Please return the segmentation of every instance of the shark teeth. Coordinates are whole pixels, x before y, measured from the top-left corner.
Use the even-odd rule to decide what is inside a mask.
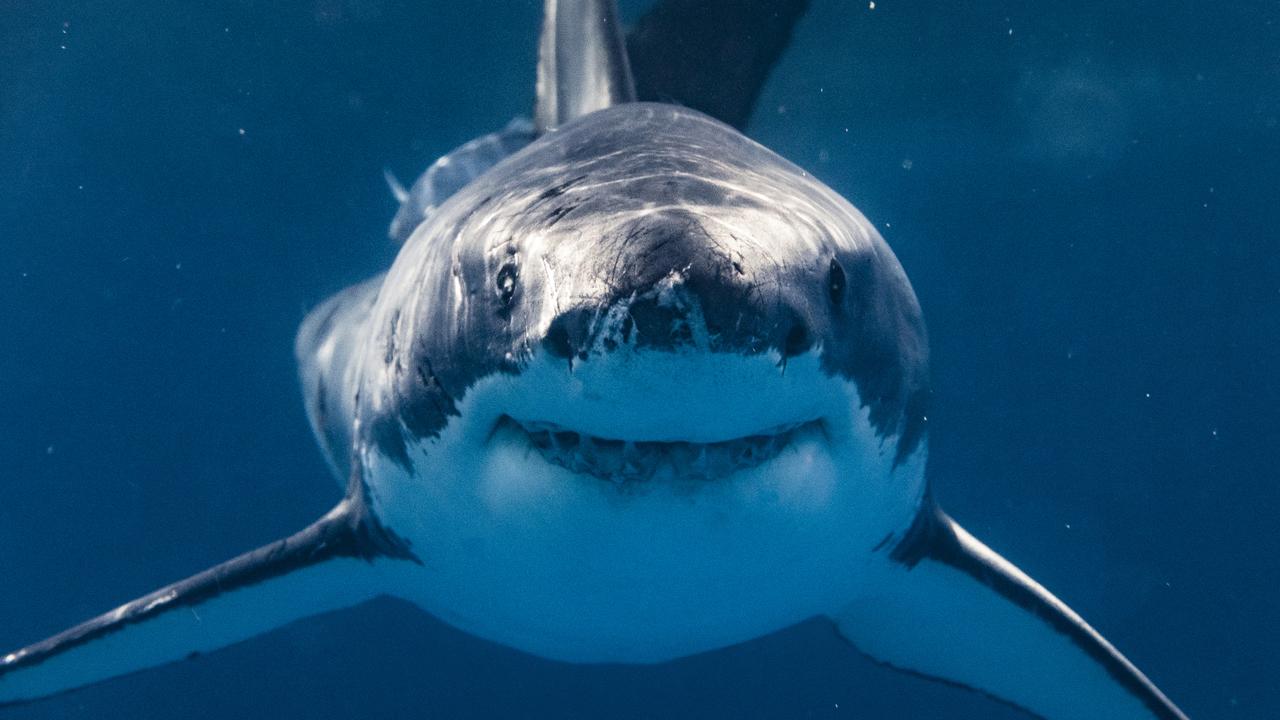
[[[547,461],[577,473],[590,475],[616,483],[646,481],[667,472],[676,479],[715,480],[741,470],[758,466],[774,458],[791,443],[798,432],[816,422],[796,423],[771,429],[760,433],[729,440],[707,443],[676,441],[639,441],[603,438],[589,435],[546,422],[508,420],[523,431],[532,447],[539,451]]]

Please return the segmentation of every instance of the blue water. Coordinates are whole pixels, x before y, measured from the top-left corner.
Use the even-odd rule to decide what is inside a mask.
[[[842,191],[882,229],[911,276],[931,327],[936,404],[930,415],[932,484],[949,512],[1088,617],[1195,718],[1274,718],[1280,711],[1275,593],[1280,572],[1277,381],[1280,355],[1280,3],[1255,2],[914,3],[817,0],[763,95],[749,133]],[[322,297],[387,266],[395,250],[382,236],[395,207],[379,176],[384,164],[408,179],[442,152],[530,108],[538,4],[391,0],[171,3],[114,2],[0,2],[0,600],[0,648],[19,647],[159,585],[301,527],[339,498],[305,425],[290,350],[296,323]],[[486,718],[499,717],[1020,718],[1015,712],[963,691],[900,676],[860,659],[817,622],[723,651],[654,667],[582,667],[546,662],[463,635],[403,604],[387,601],[303,623],[221,652],[8,712],[5,718]]]

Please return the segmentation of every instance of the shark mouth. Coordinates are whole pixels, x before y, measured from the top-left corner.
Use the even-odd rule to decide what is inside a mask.
[[[508,417],[503,420],[519,429],[527,438],[530,446],[540,452],[547,461],[576,473],[589,475],[615,483],[637,482],[666,478],[710,481],[726,477],[740,470],[756,467],[776,457],[789,447],[800,433],[820,429],[818,420],[778,426],[755,434],[727,440],[705,443],[681,441],[640,441],[597,437],[548,422],[521,421]]]

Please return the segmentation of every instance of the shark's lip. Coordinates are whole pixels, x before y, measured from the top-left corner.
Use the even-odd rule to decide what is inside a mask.
[[[530,446],[540,452],[546,461],[571,471],[615,483],[642,482],[663,478],[711,481],[727,477],[739,471],[759,466],[777,457],[802,433],[821,430],[821,420],[800,421],[772,427],[744,436],[711,442],[637,440],[601,437],[546,421],[519,419],[504,415],[498,424],[509,426],[522,434]]]

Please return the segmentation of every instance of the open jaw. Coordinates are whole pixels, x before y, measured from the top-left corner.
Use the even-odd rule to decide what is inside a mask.
[[[819,420],[790,423],[736,438],[711,442],[635,440],[599,437],[549,422],[516,419],[505,415],[499,423],[520,431],[531,448],[538,451],[546,461],[575,473],[589,475],[615,483],[637,482],[666,479],[716,480],[766,463],[787,450],[800,434],[823,431]]]

